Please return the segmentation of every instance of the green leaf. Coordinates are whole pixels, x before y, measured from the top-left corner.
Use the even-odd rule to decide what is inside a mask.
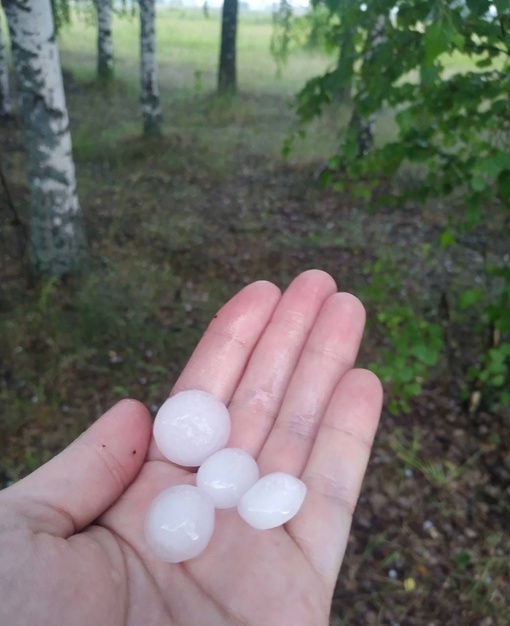
[[[470,555],[466,552],[462,551],[457,554],[455,558],[458,569],[465,569],[470,563],[471,559]]]
[[[425,50],[425,63],[430,66],[439,55],[448,50],[451,40],[452,32],[443,21],[438,21],[430,24],[427,27],[423,38],[423,42]]]
[[[440,246],[442,249],[446,249],[452,245],[454,245],[456,242],[455,238],[452,232],[448,231],[443,231],[440,236]]]
[[[473,190],[479,192],[483,191],[486,187],[486,182],[484,178],[478,175],[475,175],[471,180],[471,186]]]
[[[434,366],[437,362],[439,356],[439,352],[426,344],[420,344],[412,347],[410,350],[410,354],[423,363],[428,366]]]
[[[482,300],[484,296],[484,292],[480,290],[472,289],[474,290],[467,290],[462,292],[460,296],[460,309],[464,310],[473,306],[477,304]]]
[[[510,197],[510,171],[506,170],[507,171],[502,171],[499,175],[497,179],[497,187],[498,193],[504,201],[508,201]]]
[[[494,376],[492,380],[492,384],[496,387],[501,387],[505,384],[506,380],[506,378],[503,374],[499,374],[495,376]]]
[[[480,17],[486,14],[489,10],[490,4],[489,0],[466,0],[466,4],[472,14],[476,17]]]
[[[500,151],[488,158],[481,160],[478,166],[480,171],[484,173],[491,178],[495,178],[502,172],[506,172],[510,171],[510,154],[507,154],[502,151]]]
[[[404,393],[407,398],[419,395],[421,393],[422,389],[421,385],[418,382],[414,382],[409,384],[404,385],[403,390]]]
[[[502,441],[501,437],[498,433],[494,432],[490,433],[487,439],[487,440],[490,444],[498,446],[501,445]]]

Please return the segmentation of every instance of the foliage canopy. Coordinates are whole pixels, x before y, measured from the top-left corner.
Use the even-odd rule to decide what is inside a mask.
[[[359,117],[367,121],[384,112],[391,111],[397,124],[396,136],[359,159],[359,129],[350,124],[344,132],[337,153],[330,158],[322,179],[367,200],[389,202],[410,200],[424,202],[434,198],[447,198],[456,208],[437,242],[437,252],[453,245],[468,233],[475,234],[485,220],[496,218],[503,229],[509,227],[510,190],[510,6],[506,0],[376,0],[367,4],[352,0],[315,0],[315,7],[322,12],[326,9],[330,16],[323,36],[330,47],[335,40],[338,49],[346,35],[355,39],[349,55],[340,55],[335,66],[325,73],[308,81],[296,97],[296,108],[301,123],[300,134],[306,124],[321,114],[343,87],[352,88],[352,108]],[[464,291],[454,306],[461,311],[475,307],[491,332],[491,340],[478,364],[465,373],[473,388],[492,388],[503,402],[509,401],[510,363],[510,268],[508,256],[492,254],[489,243],[484,246],[487,275],[486,288],[477,286]],[[394,340],[394,357],[379,370],[386,379],[397,383],[397,390],[405,397],[419,392],[425,371],[436,364],[442,347],[437,325],[424,324],[420,332],[413,311],[399,306],[382,312],[380,321]],[[413,185],[391,190],[391,194],[372,193],[406,166],[420,173]],[[382,16],[384,20],[384,36],[369,40]],[[376,283],[386,273],[375,267]],[[292,137],[284,150],[291,150]]]

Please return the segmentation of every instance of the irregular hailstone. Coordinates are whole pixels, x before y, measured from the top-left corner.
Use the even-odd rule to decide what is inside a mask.
[[[185,485],[177,485],[162,492],[153,502],[148,512],[145,523],[145,533],[147,541],[155,553],[161,560],[172,563],[181,562],[197,556],[207,547],[214,530],[214,506],[210,497],[195,486]]]
[[[179,393],[167,400],[160,408],[155,419],[153,432],[156,443],[159,449],[166,458],[177,464],[190,467],[197,467],[209,456],[226,445],[230,434],[230,417],[227,409],[222,402],[210,394],[202,391],[191,390]]]
[[[300,480],[288,474],[281,472],[277,472],[266,475],[262,478],[250,489],[244,495],[239,502],[238,511],[241,517],[252,527],[259,530],[274,528],[288,522],[299,510],[304,500],[307,489],[305,484]]]
[[[241,497],[259,480],[259,471],[256,461],[244,450],[237,448],[225,448],[208,457],[200,467],[197,474],[197,486],[208,494],[212,499],[216,508],[225,509],[237,506]]]

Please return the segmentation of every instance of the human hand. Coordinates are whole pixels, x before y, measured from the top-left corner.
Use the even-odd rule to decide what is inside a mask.
[[[281,470],[302,478],[309,490],[298,515],[283,527],[259,532],[245,524],[234,509],[217,511],[215,532],[205,553],[180,565],[159,562],[145,542],[143,527],[148,506],[159,492],[175,484],[194,483],[194,473],[164,460],[151,438],[151,418],[140,403],[129,400],[119,402],[62,453],[28,477],[0,493],[0,615],[4,624],[87,626],[327,626],[334,587],[344,553],[352,517],[380,413],[382,394],[379,380],[368,371],[353,368],[363,330],[364,310],[357,298],[337,292],[330,276],[312,269],[296,278],[282,297],[274,284],[255,282],[236,295],[215,316],[171,393],[198,388],[218,396],[229,408],[233,424],[229,445],[244,448],[256,457],[262,474]]]

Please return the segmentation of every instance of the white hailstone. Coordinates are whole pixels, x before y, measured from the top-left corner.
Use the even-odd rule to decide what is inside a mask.
[[[262,478],[250,489],[244,495],[239,502],[238,511],[241,517],[252,527],[259,530],[274,528],[288,522],[299,510],[304,500],[307,489],[305,484],[300,480],[288,474],[281,472],[277,472],[266,475]]]
[[[196,557],[207,547],[214,530],[214,506],[210,497],[195,486],[185,485],[178,485],[164,491],[155,499],[150,508],[145,521],[145,533],[147,541],[155,553],[161,560],[172,563],[178,563]]]
[[[207,458],[200,467],[197,474],[197,486],[208,494],[212,499],[216,508],[225,509],[237,506],[241,497],[259,480],[259,471],[256,461],[244,450],[237,448],[224,448]]]
[[[167,400],[160,408],[155,419],[153,432],[156,443],[159,449],[166,458],[177,464],[190,467],[199,466],[206,458],[226,445],[230,434],[230,417],[227,409],[222,402],[210,394],[202,391],[191,390],[179,393]]]

